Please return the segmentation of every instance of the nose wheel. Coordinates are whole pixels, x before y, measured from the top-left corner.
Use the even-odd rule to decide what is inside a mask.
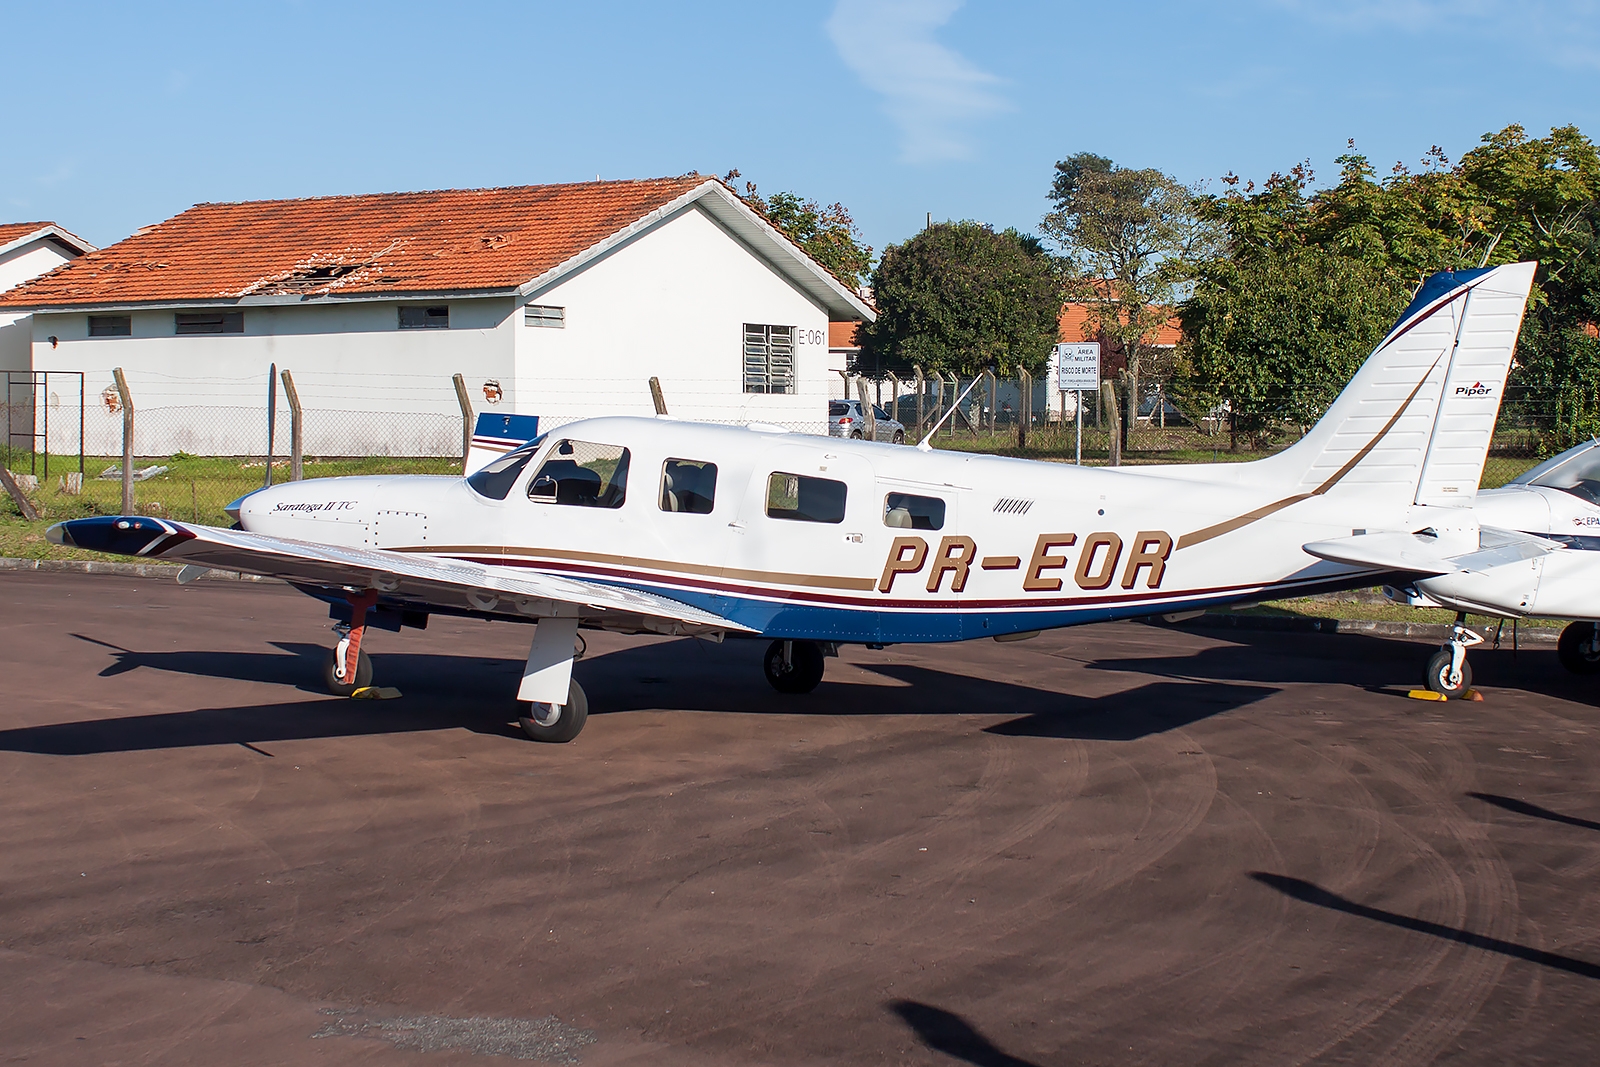
[[[1424,680],[1426,688],[1445,697],[1454,698],[1464,696],[1471,689],[1472,673],[1466,654],[1468,648],[1482,643],[1485,638],[1465,626],[1466,614],[1462,613],[1458,615],[1446,644],[1429,659]]]
[[[817,642],[801,640],[779,640],[773,642],[766,651],[763,661],[764,672],[769,683],[779,692],[793,694],[809,693],[817,687],[823,677],[825,652]]]

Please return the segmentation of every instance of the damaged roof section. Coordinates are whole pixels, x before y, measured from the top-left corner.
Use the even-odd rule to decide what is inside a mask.
[[[201,204],[0,295],[0,306],[35,308],[291,297],[309,298],[402,292],[515,290],[714,179],[692,174],[673,178],[247,202]]]

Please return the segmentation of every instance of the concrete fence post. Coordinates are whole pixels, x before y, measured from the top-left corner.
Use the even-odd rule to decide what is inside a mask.
[[[868,393],[866,378],[857,378],[857,394],[862,410],[865,423],[865,431],[864,435],[867,440],[876,440],[876,431],[874,407]]]
[[[121,514],[134,515],[134,406],[123,368],[117,367],[113,371],[115,385],[121,402],[123,419],[122,477],[122,491]]]
[[[290,371],[286,369],[280,372],[285,394],[291,410],[291,428],[290,481],[303,480],[303,409]]]
[[[473,423],[473,411],[470,398],[462,374],[456,372],[453,376],[453,384],[462,415],[462,435],[463,449],[462,463],[463,475],[466,471],[474,428]]]
[[[1018,376],[1019,388],[1017,448],[1023,451],[1027,446],[1027,436],[1031,420],[1031,404],[1033,392],[1032,375],[1025,369],[1019,369]]]
[[[917,423],[915,432],[920,441],[923,431],[926,384],[924,373],[920,365],[914,364],[916,396],[916,415]]]

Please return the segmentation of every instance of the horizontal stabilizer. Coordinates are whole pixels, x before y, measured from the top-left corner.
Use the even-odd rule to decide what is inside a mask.
[[[1360,534],[1304,544],[1304,551],[1319,558],[1352,566],[1421,575],[1439,575],[1467,571],[1477,572],[1508,563],[1535,558],[1565,547],[1557,542],[1527,534],[1485,527],[1480,530],[1476,548],[1462,553],[1459,543],[1446,541],[1431,531]]]

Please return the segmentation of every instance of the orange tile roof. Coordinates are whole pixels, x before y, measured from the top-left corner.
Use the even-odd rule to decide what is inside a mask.
[[[534,279],[712,179],[692,174],[674,178],[202,204],[126,239],[61,266],[0,296],[0,306],[59,306],[225,300],[257,295],[305,296],[512,289]]]
[[[56,224],[48,221],[40,221],[36,222],[8,223],[0,223],[0,247],[42,229],[48,228]]]
[[[1069,303],[1064,305],[1059,317],[1060,329],[1059,337],[1062,342],[1078,342],[1097,339],[1089,323],[1088,305],[1080,303]],[[1164,346],[1177,345],[1182,339],[1179,320],[1174,316],[1143,338],[1145,344]]]
[[[852,348],[860,346],[855,333],[860,325],[860,320],[856,321],[837,321],[829,323],[828,343],[830,348]]]

